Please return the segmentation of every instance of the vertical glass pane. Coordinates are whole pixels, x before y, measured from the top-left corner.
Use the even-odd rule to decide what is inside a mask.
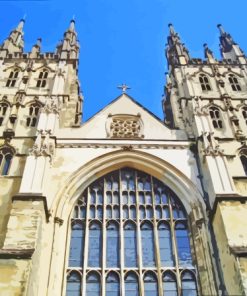
[[[182,296],[197,296],[197,291],[196,284],[195,282],[194,275],[191,274],[191,272],[184,272],[182,276]]]
[[[100,267],[101,265],[101,260],[102,254],[101,256],[102,248],[102,243],[101,226],[97,223],[93,223],[90,225],[89,232],[89,240],[88,259],[88,266],[91,267]]]
[[[161,266],[174,266],[174,264],[172,252],[172,246],[171,235],[169,226],[163,223],[158,226],[159,244],[160,252],[160,256]]]
[[[155,266],[155,251],[154,244],[153,229],[152,225],[148,223],[144,223],[141,227],[142,247],[142,262],[144,267],[151,267]]]
[[[135,225],[131,223],[126,223],[124,229],[124,253],[125,263],[125,267],[136,267],[137,265],[137,244],[136,231],[136,227]]]
[[[119,245],[119,232],[118,225],[114,223],[109,223],[107,227],[107,252],[106,261],[107,259],[106,266],[109,267],[119,267],[120,250]]]
[[[158,289],[157,280],[154,274],[148,273],[144,278],[144,295],[147,296],[158,296]]]
[[[120,294],[120,290],[119,279],[118,275],[114,273],[110,273],[107,277],[106,282],[106,296],[119,296]]]
[[[178,256],[179,258],[179,264],[183,266],[191,265],[192,263],[191,253],[189,239],[187,230],[185,225],[181,223],[177,223],[175,229],[177,245]]]
[[[87,277],[86,284],[86,296],[99,296],[100,294],[100,278],[98,274],[94,273],[90,273]]]
[[[174,275],[170,272],[166,272],[163,277],[163,296],[176,296],[178,295],[176,279]]]
[[[67,279],[66,296],[80,296],[81,294],[81,277],[79,273],[75,272],[71,272],[69,276],[68,275]]]
[[[137,274],[131,273],[129,274],[128,274],[125,280],[125,295],[128,296],[138,296],[139,294],[139,290],[138,279],[136,275]]]
[[[84,224],[77,222],[73,224],[72,223],[71,238],[70,246],[69,265],[71,267],[82,267],[83,265],[84,242]]]
[[[125,190],[122,194],[123,204],[128,204],[128,194]]]
[[[2,175],[8,175],[10,165],[12,157],[12,155],[8,154],[5,156],[5,161],[2,172]]]

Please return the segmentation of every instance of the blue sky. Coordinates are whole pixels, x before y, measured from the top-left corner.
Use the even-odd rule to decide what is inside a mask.
[[[116,88],[119,84],[126,83],[131,87],[129,94],[155,114],[163,119],[161,103],[165,79],[164,74],[167,70],[166,61],[164,51],[168,29],[167,25],[171,22],[189,49],[191,56],[203,58],[203,43],[207,43],[214,52],[216,57],[219,57],[217,24],[222,23],[226,31],[231,33],[235,41],[239,43],[243,50],[247,51],[247,42],[246,33],[247,21],[246,17],[247,5],[247,0],[237,0],[234,7],[232,1],[226,0],[211,0],[203,1],[189,0],[185,1],[179,0],[67,0],[6,1],[0,0],[0,38],[1,42],[16,25],[21,18],[26,14],[25,35],[25,50],[29,52],[38,37],[42,37],[42,51],[54,51],[58,42],[67,28],[71,19],[75,16],[77,30],[81,48],[80,55],[79,76],[83,93],[85,98],[83,111],[85,120],[102,108],[122,92]]]

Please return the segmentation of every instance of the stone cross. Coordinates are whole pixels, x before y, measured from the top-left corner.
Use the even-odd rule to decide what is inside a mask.
[[[116,88],[121,89],[122,89],[122,93],[126,93],[129,88],[130,90],[130,87],[125,84],[123,84],[121,85]]]

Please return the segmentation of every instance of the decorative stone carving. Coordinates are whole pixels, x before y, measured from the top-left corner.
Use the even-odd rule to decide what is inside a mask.
[[[143,130],[143,124],[139,114],[135,115],[131,115],[119,114],[117,115],[109,115],[106,126],[108,137],[115,138],[143,138],[144,136],[142,132]]]
[[[45,133],[43,136],[43,132],[44,131],[40,130],[35,142],[33,146],[29,151],[30,155],[33,155],[37,157],[42,156],[47,156],[51,159],[49,160],[52,161],[52,157],[54,153],[55,147],[54,148],[54,143],[50,141],[50,131],[45,131]]]
[[[214,137],[214,132],[205,132],[203,133],[204,147],[203,152],[205,156],[214,156],[223,155],[224,150],[220,148],[220,146],[218,142]]]

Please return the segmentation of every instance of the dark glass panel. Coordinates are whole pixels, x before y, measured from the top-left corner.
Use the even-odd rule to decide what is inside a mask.
[[[106,281],[106,296],[119,296],[120,294],[120,289],[119,278],[117,274],[112,272],[108,274]]]
[[[158,289],[157,280],[156,276],[152,273],[146,273],[146,275],[144,277],[144,295],[147,296],[158,296]]]
[[[187,271],[182,274],[182,296],[197,296],[197,291],[195,279],[194,275],[191,272]]]
[[[161,223],[160,225],[159,223],[158,230],[159,240],[160,256],[161,266],[174,266],[174,262],[172,252],[172,245],[171,234],[169,225],[165,224],[166,223]]]
[[[93,272],[92,272],[88,274],[86,281],[86,296],[99,296],[100,294],[100,277],[97,273]]]
[[[119,228],[117,224],[112,222],[110,222],[107,227],[107,238],[106,242],[107,242],[106,262],[106,266],[109,267],[119,267],[120,260],[120,255],[119,236]]]
[[[137,296],[139,295],[139,291],[138,278],[136,274],[134,273],[128,273],[125,279],[125,295],[128,296]]]
[[[186,226],[182,223],[177,223],[175,229],[177,245],[177,249],[179,261],[179,265],[184,266],[190,266],[192,263],[191,253],[189,239],[187,230]]]
[[[126,223],[124,227],[124,253],[125,263],[125,267],[136,267],[137,265],[137,243],[136,230],[136,226],[132,223]]]
[[[88,252],[89,250],[88,259],[88,266],[91,267],[99,267],[101,266],[101,262],[102,254],[101,255],[102,249],[102,239],[101,226],[97,223],[92,223],[90,224],[89,233],[89,245]]]
[[[67,279],[66,296],[80,296],[81,294],[81,278],[80,274],[74,271],[73,271],[68,275]]]
[[[83,265],[84,245],[84,232],[85,234],[84,224],[78,221],[79,222],[75,222],[72,224],[71,235],[70,249],[69,262],[69,266],[72,267],[82,267]]]
[[[144,267],[151,267],[155,266],[155,253],[153,231],[153,226],[149,223],[143,223],[141,227],[142,248],[142,262]]]
[[[175,275],[170,272],[166,272],[163,277],[163,296],[176,296],[178,295],[176,279]]]

